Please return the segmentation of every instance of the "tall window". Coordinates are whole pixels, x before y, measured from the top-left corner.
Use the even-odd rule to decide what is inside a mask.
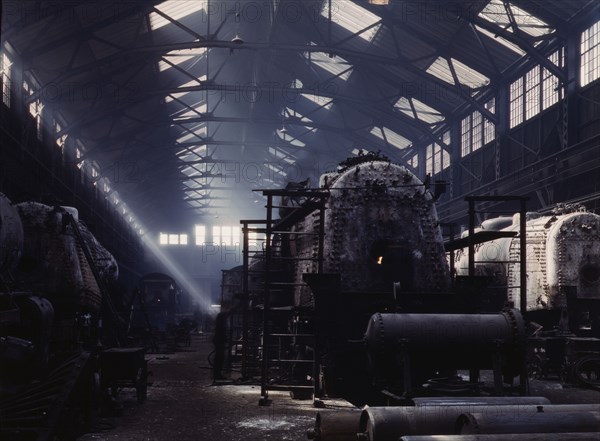
[[[195,228],[195,243],[197,246],[201,246],[205,244],[206,242],[206,226],[204,225],[196,225]]]
[[[436,175],[450,166],[450,153],[438,143],[427,145],[426,152],[426,174]],[[445,132],[441,139],[445,145],[450,145],[450,132]]]
[[[240,226],[213,226],[212,232],[213,238],[213,242],[215,245],[232,246],[240,243]]]
[[[525,121],[540,113],[540,100],[541,102],[540,91],[541,80],[540,73],[540,67],[536,66],[527,73],[525,77]]]
[[[63,125],[56,119],[54,119],[53,123],[55,135],[56,135],[56,141],[55,141],[58,147],[64,152],[64,148],[67,136],[66,134],[63,134],[59,136],[59,134],[63,129]]]
[[[584,31],[581,36],[581,69],[580,78],[581,86],[585,86],[600,78],[600,67],[599,63],[600,53],[600,21]]]
[[[464,118],[461,122],[461,156],[463,157],[467,155],[471,152],[471,116]]]
[[[475,111],[461,121],[461,155],[463,157],[479,149],[495,139],[495,126],[493,122],[489,120],[479,111]],[[495,99],[492,99],[483,105],[490,113],[495,114]]]
[[[544,67],[537,65],[513,82],[510,86],[510,129],[537,115],[542,111],[554,105],[559,102],[563,95],[563,90],[560,85],[559,79]],[[560,69],[564,66],[564,50],[560,49],[549,56],[547,59]]]
[[[555,104],[557,104],[562,95],[562,91],[560,88],[560,80],[544,67],[542,74],[542,110],[545,110]],[[551,62],[557,66],[563,66],[565,61],[561,58],[564,56],[564,51],[557,51],[549,57]]]
[[[36,124],[36,130],[38,139],[42,140],[42,113],[44,105],[38,97],[29,102],[28,110],[30,114],[34,119]],[[23,86],[24,91],[27,96],[32,96],[35,92],[35,88],[28,81],[24,81]]]
[[[523,108],[522,104],[523,98],[523,79],[522,77],[513,82],[510,86],[510,129],[522,123],[523,121]]]
[[[414,156],[407,161],[408,165],[409,165],[415,169],[418,169],[419,163],[419,156],[420,155],[416,154]]]
[[[495,124],[491,121],[484,117],[483,127],[484,125],[483,144],[485,145],[491,142],[495,139],[496,135],[495,130]],[[487,102],[484,106],[490,113],[494,114],[496,113],[495,108],[495,99],[491,99],[491,100]]]
[[[0,78],[2,85],[2,101],[6,106],[10,107],[11,103],[11,71],[12,61],[7,54],[3,52],[0,61],[0,66],[1,74]]]

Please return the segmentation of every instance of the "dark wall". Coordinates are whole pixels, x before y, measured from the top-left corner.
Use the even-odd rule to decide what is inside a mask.
[[[51,205],[59,205],[72,206],[78,209],[80,218],[100,242],[112,253],[119,263],[120,271],[119,285],[124,289],[130,289],[146,271],[144,267],[144,255],[140,238],[118,212],[116,208],[76,165],[73,147],[68,144],[62,151],[45,132],[38,136],[34,120],[27,114],[19,114],[0,103],[0,192],[4,193],[14,203],[26,201],[35,201]]]

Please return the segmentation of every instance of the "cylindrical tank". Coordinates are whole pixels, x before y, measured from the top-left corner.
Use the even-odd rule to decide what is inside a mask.
[[[551,216],[542,216],[537,213],[528,213],[526,226],[527,244],[526,254],[527,264],[527,283],[526,290],[528,311],[551,310],[566,307],[566,292],[576,292],[577,299],[600,299],[600,215],[579,210],[562,208]],[[477,275],[491,276],[497,285],[506,287],[507,299],[516,305],[520,305],[520,286],[519,237],[499,239],[481,244],[475,251],[475,271]],[[457,275],[468,275],[468,254],[466,250],[462,250],[456,265]],[[482,230],[496,230],[506,222],[505,217],[497,221],[490,219],[482,224]],[[515,214],[511,225],[501,229],[501,231],[519,232],[519,214]]]
[[[518,420],[521,415],[540,414],[539,406],[533,405],[468,405],[466,406],[407,407],[368,407],[364,409],[361,416],[359,433],[364,441],[397,441],[401,436],[412,435],[447,435],[455,433],[457,420],[462,414],[474,413],[491,417],[500,416],[507,422]],[[560,420],[564,414],[590,413],[596,410],[597,406],[590,404],[584,405],[543,405],[543,413],[548,415],[552,419]],[[570,430],[576,432],[584,430]]]
[[[362,409],[344,409],[342,410],[319,411],[317,414],[314,429],[307,430],[307,437],[316,441],[356,441]]]
[[[343,165],[336,173],[328,173],[321,181],[322,186],[329,190],[324,220],[324,273],[340,273],[341,291],[379,292],[392,291],[393,282],[403,291],[440,291],[449,288],[449,274],[436,210],[432,196],[421,181],[405,167],[380,159]],[[299,233],[291,247],[297,257],[304,259],[296,268],[296,280],[301,280],[301,274],[315,272],[317,263],[313,259],[317,256],[318,242],[318,217],[316,212],[307,217],[294,228]],[[309,289],[303,287],[296,291],[296,304],[306,304],[311,301]]]
[[[459,416],[456,422],[456,433],[465,434],[481,434],[536,433],[581,432],[600,432],[600,412],[596,411],[566,412],[556,413],[543,411],[543,412],[529,413],[525,412],[516,415],[502,414],[467,413]]]
[[[23,247],[23,229],[19,214],[16,208],[4,194],[0,193],[0,274],[14,270],[20,258]]]
[[[385,372],[397,369],[397,355],[401,350],[411,354],[411,361],[417,365],[425,365],[435,368],[492,368],[494,354],[500,355],[503,361],[503,373],[505,377],[512,378],[519,376],[525,347],[525,326],[521,315],[518,310],[513,309],[495,314],[375,314],[371,317],[365,336],[369,358],[375,370]]]
[[[572,433],[538,433],[516,434],[489,434],[467,435],[442,435],[420,436],[407,436],[401,437],[399,441],[598,441],[598,433]]]

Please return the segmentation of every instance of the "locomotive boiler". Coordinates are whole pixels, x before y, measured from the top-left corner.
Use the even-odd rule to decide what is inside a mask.
[[[559,324],[561,317],[565,327],[568,319],[570,330],[578,334],[592,332],[598,334],[600,307],[600,216],[578,207],[560,206],[551,214],[527,213],[526,234],[527,283],[526,289],[528,317],[549,329]],[[496,286],[504,287],[507,300],[516,305],[520,304],[520,294],[519,237],[507,237],[480,244],[475,253],[475,274],[491,278]],[[481,229],[487,231],[519,231],[519,214],[512,218],[505,217],[487,220],[482,223]],[[468,255],[464,251],[456,266],[457,275],[468,274]]]
[[[330,193],[325,202],[327,208],[324,215],[323,272],[340,274],[341,291],[368,292],[390,292],[395,282],[397,289],[407,292],[442,291],[448,289],[450,278],[433,195],[417,177],[406,168],[374,155],[364,156],[343,161],[337,171],[324,174],[320,180],[320,188]],[[317,242],[315,236],[298,235],[291,240],[291,255],[299,258],[295,270],[295,280],[301,280],[302,273],[317,273],[317,263],[309,258],[316,255]],[[306,217],[294,227],[293,232],[317,232],[317,216],[313,214]],[[295,301],[297,305],[309,303],[311,294],[305,287],[296,290]]]

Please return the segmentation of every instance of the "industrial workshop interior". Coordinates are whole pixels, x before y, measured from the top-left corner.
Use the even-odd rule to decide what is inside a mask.
[[[600,0],[1,0],[0,79],[0,441],[567,441],[600,439]]]

